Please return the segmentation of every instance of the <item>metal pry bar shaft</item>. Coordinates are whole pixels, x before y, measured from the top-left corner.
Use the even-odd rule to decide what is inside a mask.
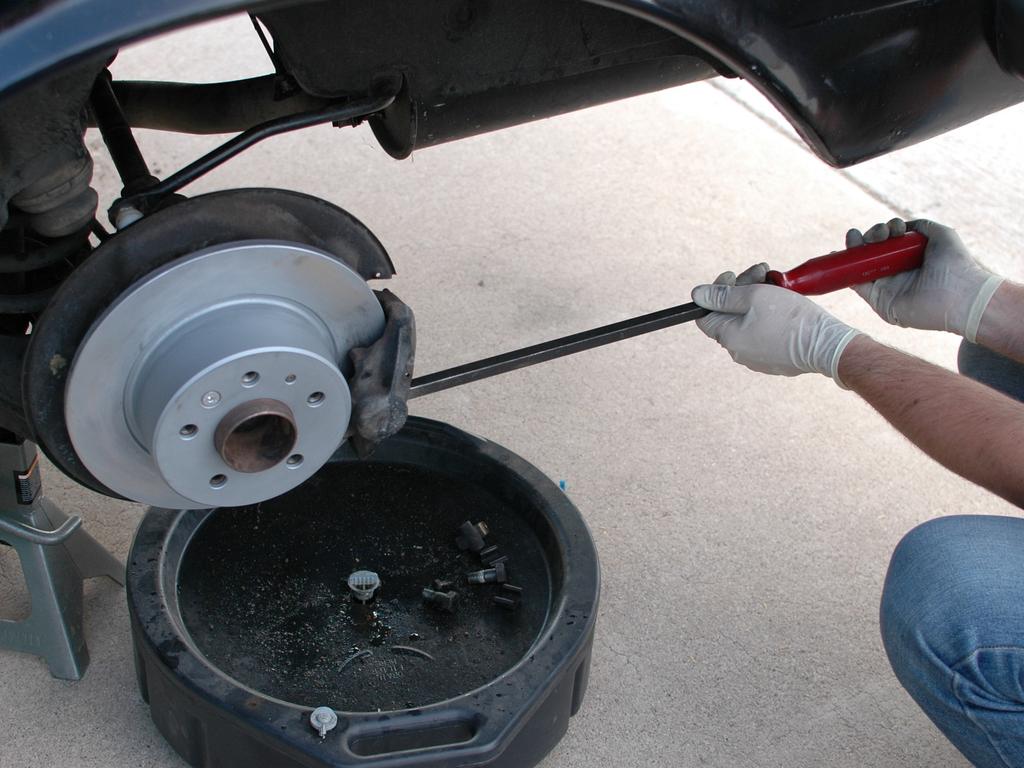
[[[408,399],[416,398],[633,337],[699,319],[709,312],[691,302],[674,307],[437,372],[413,379]],[[813,259],[785,273],[774,271],[768,273],[768,282],[805,295],[822,294],[918,268],[922,265],[927,239],[915,231],[878,243],[868,244]]]
[[[516,370],[698,319],[707,315],[708,311],[691,302],[678,306],[571,335],[422,376],[413,379],[407,399],[413,399]]]

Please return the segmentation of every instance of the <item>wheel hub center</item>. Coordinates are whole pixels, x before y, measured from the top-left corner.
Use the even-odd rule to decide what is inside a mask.
[[[247,473],[261,472],[273,468],[290,456],[297,440],[297,429],[291,409],[281,401],[267,398],[259,398],[238,405],[222,418],[214,434],[215,448],[225,463],[238,472]]]

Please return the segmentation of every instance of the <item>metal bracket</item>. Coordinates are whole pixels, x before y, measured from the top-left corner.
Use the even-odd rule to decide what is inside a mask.
[[[70,517],[54,530],[48,531],[31,526],[0,516],[0,533],[38,545],[50,546],[63,543],[80,528],[82,521],[81,517],[77,516]]]
[[[354,373],[349,383],[353,402],[352,418],[349,427],[351,442],[360,457],[369,456],[379,443],[398,432],[404,425],[408,414],[407,403],[415,356],[416,339],[414,314],[411,309],[389,290],[375,292],[385,313],[386,323],[383,335],[371,346],[351,350],[350,357],[354,366]]]

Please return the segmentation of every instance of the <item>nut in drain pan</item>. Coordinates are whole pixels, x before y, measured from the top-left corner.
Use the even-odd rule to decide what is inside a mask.
[[[343,448],[303,486],[254,508],[177,511],[151,508],[141,524],[130,559],[128,589],[140,684],[155,723],[174,748],[196,766],[282,766],[439,766],[465,763],[500,768],[530,768],[560,740],[582,701],[587,683],[599,589],[597,556],[588,530],[569,498],[535,468],[499,446],[439,423],[413,417],[399,434],[381,445],[371,459],[356,461],[353,449]],[[501,583],[466,584],[465,573],[479,567],[479,554],[456,547],[452,533],[469,517],[486,517],[490,540],[501,543],[519,607],[502,611],[493,600],[511,594]],[[455,584],[460,601],[456,612],[440,611],[423,601],[423,586]],[[336,714],[337,724],[331,729],[324,708]]]

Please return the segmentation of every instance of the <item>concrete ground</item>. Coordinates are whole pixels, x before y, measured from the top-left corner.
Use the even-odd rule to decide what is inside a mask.
[[[791,380],[758,376],[733,364],[724,352],[689,325],[418,401],[412,410],[489,436],[562,480],[593,529],[602,557],[605,581],[589,691],[584,708],[544,766],[955,766],[964,764],[891,676],[877,633],[877,604],[888,557],[900,537],[918,522],[949,513],[1017,514],[1016,510],[934,465],[859,401],[820,376]],[[368,129],[318,128],[268,141],[201,180],[190,192],[251,185],[286,187],[325,197],[350,210],[380,236],[400,270],[391,287],[416,310],[419,326],[418,370],[422,372],[679,303],[694,284],[762,259],[783,267],[841,246],[845,229],[901,214],[928,215],[956,226],[984,260],[1018,278],[1024,275],[1018,249],[1024,238],[1020,209],[1022,109],[1010,110],[936,141],[846,172],[832,171],[804,149],[745,85],[693,85],[425,151],[399,164],[378,149]],[[86,585],[87,635],[93,663],[81,683],[57,682],[34,657],[0,652],[0,763],[4,768],[184,766],[155,730],[135,687],[124,595],[109,582]],[[126,50],[115,66],[122,77],[217,80],[266,72],[266,61],[245,19],[234,19]],[[85,516],[89,531],[123,558],[142,508],[89,494],[50,470],[47,491],[68,510]],[[955,339],[888,328],[850,291],[822,300],[837,315],[889,342],[947,366],[954,365]],[[220,140],[143,134],[142,143],[157,173],[166,174]],[[11,553],[0,551],[0,610],[6,615],[25,607]],[[102,162],[96,180],[107,202],[118,185]]]

